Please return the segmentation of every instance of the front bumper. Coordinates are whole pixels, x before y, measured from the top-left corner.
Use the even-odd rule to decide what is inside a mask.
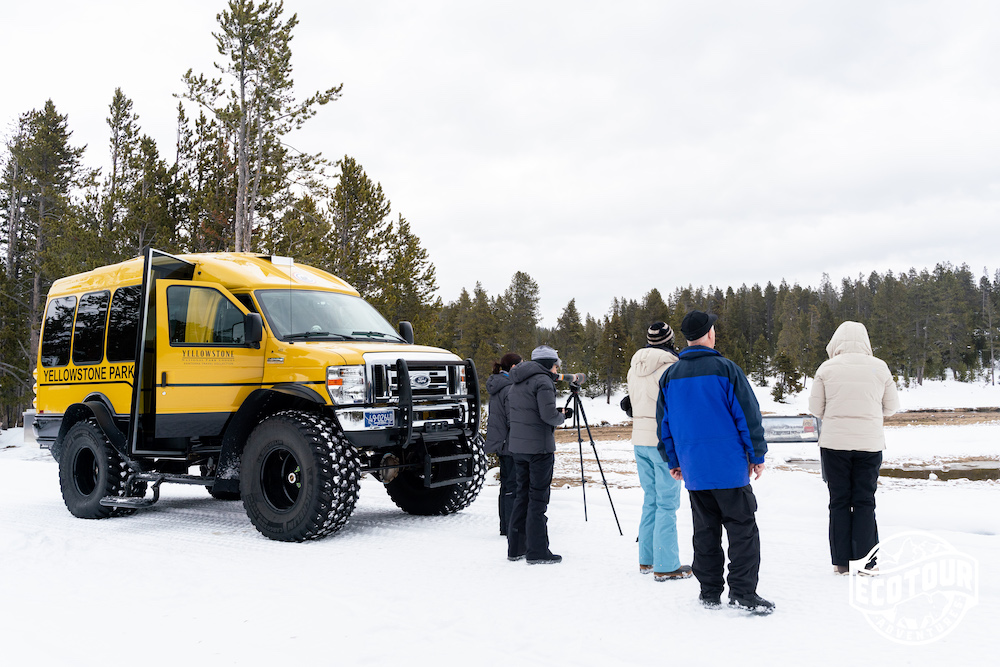
[[[378,449],[397,446],[407,447],[419,440],[430,442],[456,439],[461,436],[471,439],[478,432],[480,421],[480,401],[478,377],[472,360],[408,359],[399,358],[392,361],[382,358],[366,360],[366,402],[332,407],[346,437],[357,447],[365,449]],[[465,378],[465,392],[460,394],[457,379],[463,371]]]

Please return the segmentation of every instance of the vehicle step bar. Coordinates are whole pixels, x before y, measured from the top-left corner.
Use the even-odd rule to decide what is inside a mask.
[[[439,480],[433,480],[432,467],[433,464],[473,459],[473,455],[470,453],[433,457],[428,453],[424,458],[424,484],[425,488],[437,488],[451,485],[464,483],[472,481],[473,477],[469,476]]]
[[[163,482],[196,485],[202,485],[210,487],[214,484],[216,478],[194,475],[174,474],[151,472],[142,472],[131,475],[126,486],[131,486],[133,482],[152,482],[152,499],[144,496],[108,496],[101,499],[100,504],[107,507],[134,509],[142,509],[150,507],[159,500],[160,486]]]

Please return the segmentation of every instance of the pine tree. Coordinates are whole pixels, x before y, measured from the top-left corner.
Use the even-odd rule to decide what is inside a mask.
[[[386,287],[385,276],[381,274],[387,262],[392,238],[392,223],[389,217],[391,206],[380,185],[372,182],[358,162],[346,155],[339,163],[341,174],[329,208],[329,213],[332,224],[330,243],[331,255],[325,268],[349,283],[365,297],[376,302],[381,298],[382,290]]]
[[[610,404],[610,395],[624,382],[627,371],[627,366],[632,353],[626,330],[618,309],[613,306],[611,314],[604,318],[603,335],[597,348],[598,368],[600,372],[600,380],[605,391],[606,401]]]
[[[325,164],[320,155],[303,154],[291,159],[281,139],[300,127],[316,113],[316,107],[338,98],[342,89],[339,85],[316,93],[301,102],[294,101],[290,45],[293,30],[299,21],[294,13],[287,21],[282,21],[283,3],[265,0],[258,5],[249,0],[229,0],[228,9],[217,15],[220,31],[213,34],[222,61],[215,66],[228,82],[226,87],[221,79],[208,79],[189,70],[183,78],[186,88],[183,96],[201,105],[226,129],[227,136],[232,138],[236,165],[236,194],[234,203],[235,249],[240,252],[253,250],[252,238],[255,212],[267,207],[269,198],[288,194],[293,172],[298,180],[311,175]]]
[[[58,113],[53,102],[48,100],[41,111],[31,111],[23,120],[24,135],[22,141],[14,146],[13,156],[22,169],[21,192],[23,211],[20,246],[25,253],[32,279],[29,295],[27,299],[30,330],[28,345],[28,358],[33,361],[36,356],[44,295],[51,280],[64,275],[66,252],[72,253],[81,246],[70,243],[59,243],[61,235],[70,235],[75,223],[75,214],[71,197],[72,189],[80,184],[85,176],[81,163],[84,147],[71,147],[67,116]]]
[[[563,360],[566,368],[571,369],[579,369],[584,372],[587,367],[583,356],[583,349],[584,327],[581,321],[579,312],[576,306],[575,299],[571,299],[558,318],[555,331],[553,333],[553,341]]]
[[[391,236],[388,255],[388,269],[383,275],[383,282],[377,300],[373,302],[393,325],[403,320],[411,322],[416,340],[428,341],[433,339],[436,315],[434,293],[437,288],[435,267],[430,261],[427,251],[422,247],[419,239],[412,231],[408,222],[400,215]]]
[[[582,353],[584,365],[592,375],[591,381],[584,385],[585,396],[594,397],[602,393],[601,373],[599,352],[604,338],[604,329],[599,321],[588,313],[585,318],[584,324],[583,345]]]
[[[471,344],[471,336],[466,334],[466,330],[471,324],[469,320],[469,312],[471,311],[472,301],[467,290],[463,287],[457,300],[448,304],[442,311],[438,319],[439,323],[439,335],[437,345],[450,350],[463,358],[471,357],[476,351]]]
[[[260,240],[262,248],[274,255],[291,257],[298,263],[314,266],[322,266],[329,260],[330,250],[328,236],[331,226],[315,200],[307,195],[296,201],[285,212],[278,225],[273,226],[262,235]]]
[[[519,271],[513,275],[510,285],[503,295],[502,302],[503,308],[499,312],[501,343],[505,349],[527,351],[527,355],[521,351],[522,356],[527,357],[536,345],[536,330],[539,318],[539,286],[527,273]]]
[[[193,252],[214,252],[232,250],[234,216],[232,202],[236,195],[235,166],[228,150],[228,143],[219,124],[202,113],[195,119],[193,132],[187,125],[187,120],[181,107],[178,120],[178,152],[177,173],[180,178],[180,186],[184,192],[186,215],[180,222],[187,226],[181,230],[187,249]]]

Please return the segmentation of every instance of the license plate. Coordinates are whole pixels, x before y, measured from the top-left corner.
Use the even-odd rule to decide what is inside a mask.
[[[384,410],[365,410],[364,415],[364,428],[382,428],[395,426],[395,415],[394,411],[390,409]]]

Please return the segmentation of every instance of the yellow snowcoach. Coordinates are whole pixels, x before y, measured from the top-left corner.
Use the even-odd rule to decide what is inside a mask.
[[[75,517],[96,518],[128,514],[157,502],[162,482],[204,485],[218,499],[242,499],[251,523],[271,540],[300,541],[322,537],[343,527],[356,505],[361,474],[369,472],[383,483],[394,503],[409,514],[449,514],[470,505],[481,489],[486,467],[478,432],[480,410],[478,381],[473,363],[441,349],[415,345],[410,323],[400,321],[398,332],[348,284],[326,272],[279,257],[240,253],[173,255],[150,249],[145,256],[56,281],[49,292],[39,348],[34,429],[39,443],[57,459],[64,504]]]

